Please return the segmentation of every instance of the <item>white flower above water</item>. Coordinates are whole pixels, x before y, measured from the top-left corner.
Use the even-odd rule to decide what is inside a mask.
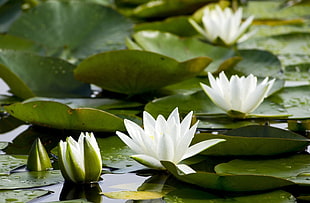
[[[275,80],[275,79],[268,81],[268,76],[259,84],[257,84],[257,78],[251,74],[245,78],[244,76],[240,77],[233,75],[229,81],[224,72],[220,73],[218,78],[215,79],[209,71],[208,75],[210,83],[210,87],[202,83],[201,84],[204,91],[215,104],[223,110],[228,113],[228,115],[233,117],[244,118],[247,114],[252,112],[261,104],[271,88]]]
[[[102,161],[99,147],[96,141],[96,139],[93,133],[81,133],[77,143],[72,137],[67,137],[66,142],[60,141],[59,146],[59,164],[60,168],[65,180],[76,183],[89,183],[98,181],[102,171]]]
[[[242,24],[242,8],[240,8],[234,13],[231,8],[226,7],[223,11],[220,6],[217,5],[213,10],[209,7],[203,10],[202,27],[195,22],[195,21],[191,19],[189,20],[193,27],[209,41],[213,43],[217,43],[219,39],[223,43],[228,46],[244,41],[250,37],[254,32],[245,33],[251,24],[255,16],[248,17]]]
[[[147,112],[143,111],[143,119],[144,129],[135,123],[129,120],[124,120],[125,125],[128,132],[129,136],[121,132],[116,132],[120,139],[133,150],[137,154],[132,156],[132,158],[144,165],[156,169],[165,169],[159,161],[170,161],[177,165],[183,160],[193,156],[214,145],[225,140],[223,139],[212,139],[203,141],[192,146],[190,144],[195,134],[198,123],[197,121],[191,128],[192,113],[194,112],[190,112],[181,123],[177,107],[169,116],[167,120],[161,115],[158,116],[156,120]]]

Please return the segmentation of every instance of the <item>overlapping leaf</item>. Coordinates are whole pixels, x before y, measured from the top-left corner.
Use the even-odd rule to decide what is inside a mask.
[[[198,57],[184,62],[180,62],[166,56],[144,51],[130,50],[123,50],[119,51],[114,51],[101,53],[88,58],[81,62],[75,70],[75,77],[83,82],[95,84],[106,90],[131,95],[138,94],[158,89],[165,86],[179,82],[197,75],[208,66],[211,61],[211,59],[207,57]]]

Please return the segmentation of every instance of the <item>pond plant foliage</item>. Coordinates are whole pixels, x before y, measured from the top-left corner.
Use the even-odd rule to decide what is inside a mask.
[[[137,200],[153,200],[170,203],[177,202],[293,202],[310,200],[310,156],[308,151],[310,126],[310,1],[277,0],[273,1],[229,0],[88,0],[0,0],[0,75],[2,88],[0,94],[0,202],[51,202],[48,198],[58,196],[52,202],[97,202]],[[105,185],[111,177],[117,177],[118,183]],[[9,142],[1,137],[9,134],[12,138]],[[139,182],[125,179],[134,176]],[[248,109],[242,107],[251,105]]]

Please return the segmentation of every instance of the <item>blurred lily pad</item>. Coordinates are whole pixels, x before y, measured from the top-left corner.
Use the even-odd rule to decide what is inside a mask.
[[[301,154],[299,155],[294,155],[282,158],[274,159],[254,159],[248,160],[236,159],[229,162],[220,164],[215,167],[215,172],[222,174],[247,175],[258,175],[271,176],[280,178],[288,180],[294,182],[298,184],[310,186],[310,165],[309,167],[310,156],[305,154]]]
[[[147,30],[149,31],[142,31],[138,32],[133,35],[133,41],[127,41],[127,47],[134,49],[140,49],[157,53],[165,55],[173,58],[179,61],[183,61],[191,59],[197,57],[206,56],[210,57],[213,61],[208,67],[208,71],[213,72],[217,70],[221,63],[235,55],[234,51],[230,49],[211,45],[196,39],[197,38],[183,38],[167,32],[163,32],[155,31]]]
[[[15,95],[24,99],[36,96],[48,96],[61,97],[63,96],[70,97],[78,95],[83,96],[89,96],[91,92],[89,85],[77,81],[73,76],[74,65],[60,59],[40,56],[25,52],[7,50],[0,52],[0,77],[7,83],[11,90]]]
[[[143,4],[141,4],[135,8],[130,12],[130,15],[140,18],[157,18],[155,17],[163,18],[171,16],[173,16],[185,14],[189,14],[193,12],[200,7],[213,0],[189,0],[185,1],[173,0],[163,0],[159,1],[155,0],[151,0]]]
[[[303,85],[305,86],[287,87],[284,88],[274,96],[270,98],[270,100],[283,106],[286,111],[292,116],[288,117],[292,119],[297,119],[301,118],[303,119],[310,118],[310,94],[309,96],[310,85]]]
[[[39,45],[37,44],[33,41],[27,39],[5,34],[7,35],[0,35],[0,48],[3,49],[21,50],[26,51],[38,52],[40,49]]]
[[[22,14],[11,26],[8,33],[12,35],[25,38],[42,44],[46,55],[51,56],[57,56],[64,59],[84,58],[95,53],[111,50],[121,49],[125,47],[124,42],[125,37],[129,35],[132,25],[130,21],[109,7],[105,7],[98,4],[85,1],[73,1],[48,1],[40,3],[39,5]]]
[[[192,36],[197,34],[197,32],[189,22],[188,20],[189,16],[174,16],[176,17],[171,17],[164,20],[163,21],[147,22],[142,23],[135,26],[134,29],[136,32],[146,30],[157,30],[163,32],[168,32],[176,35],[185,37],[186,36]]]
[[[241,192],[252,191],[258,191],[267,190],[284,187],[284,186],[295,185],[292,181],[287,180],[270,176],[262,175],[243,175],[221,174],[211,173],[202,171],[198,171],[194,173],[184,174],[180,171],[177,168],[173,163],[166,161],[161,161],[164,167],[170,172],[178,179],[185,182],[196,185],[203,188],[220,190],[227,191]]]
[[[0,189],[2,190],[15,189],[20,189],[38,187],[51,185],[59,183],[64,181],[60,171],[58,170],[51,170],[53,171],[34,172],[36,171],[29,172],[25,172],[13,173],[8,176],[0,176]]]
[[[123,120],[121,118],[109,113],[102,110],[91,108],[71,108],[64,104],[56,102],[48,101],[32,101],[34,102],[16,103],[4,108],[13,116],[19,119],[30,123],[47,127],[62,129],[72,129],[76,130],[93,131],[109,131],[122,130],[124,129]]]
[[[94,84],[106,90],[130,95],[142,93],[158,89],[165,86],[179,82],[197,75],[211,62],[211,59],[207,57],[198,57],[184,62],[180,62],[166,56],[144,51],[130,50],[123,50],[119,51],[106,52],[89,57],[80,63],[74,71],[76,78],[84,82]]]
[[[201,153],[205,155],[228,156],[260,156],[286,154],[286,153],[303,151],[308,145],[310,143],[310,139],[308,139],[298,134],[285,130],[273,127],[267,126],[254,125],[234,129],[228,131],[223,134],[200,133],[195,135],[192,143],[197,143],[204,140],[211,139],[226,139],[226,141],[218,144]]]

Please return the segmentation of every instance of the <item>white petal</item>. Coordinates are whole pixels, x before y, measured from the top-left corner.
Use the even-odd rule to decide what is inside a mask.
[[[181,171],[181,173],[186,174],[196,173],[197,172],[190,167],[190,166],[183,164],[177,164],[176,166],[179,171]]]
[[[204,91],[209,97],[217,106],[225,111],[227,111],[231,109],[231,105],[230,105],[229,101],[227,101],[219,94],[217,93],[219,92],[202,83],[200,83],[202,88]]]
[[[157,152],[158,156],[157,157],[159,160],[172,161],[174,157],[175,151],[175,144],[177,143],[173,143],[171,136],[165,133],[160,137],[162,138],[160,142],[156,143],[158,144]]]
[[[126,135],[124,133],[117,131],[116,133],[119,138],[131,149],[137,153],[143,153],[143,150],[142,150],[140,145],[136,143]]]
[[[198,143],[190,147],[186,153],[182,158],[182,160],[186,159],[195,155],[215,145],[220,142],[227,141],[224,139],[209,139],[211,140],[206,140]]]
[[[154,158],[154,157],[143,154],[139,154],[131,156],[133,159],[142,164],[150,168],[158,169],[162,170],[165,169],[160,162],[161,161]]]
[[[180,129],[182,133],[183,134],[184,134],[189,130],[192,120],[193,111],[191,111],[191,113],[190,111],[182,121],[181,124],[181,129]]]
[[[155,120],[148,112],[144,111],[143,114],[143,120],[144,130],[145,134],[150,135],[150,136],[154,134],[155,126]]]

